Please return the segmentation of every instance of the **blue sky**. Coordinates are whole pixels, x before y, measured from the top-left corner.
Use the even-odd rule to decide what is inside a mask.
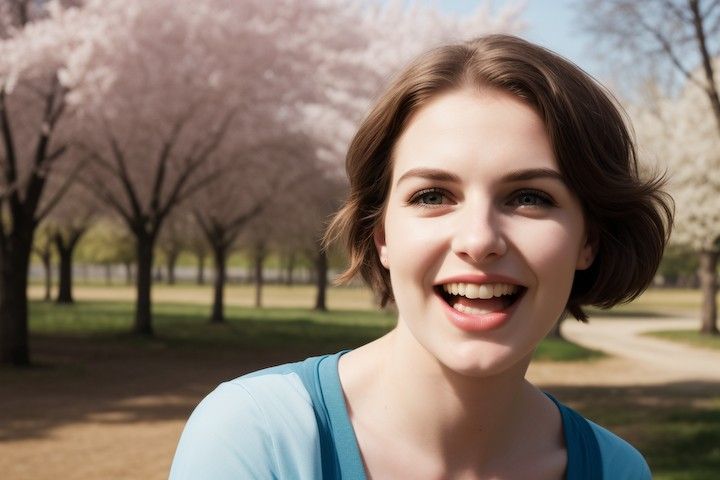
[[[495,9],[500,9],[507,4],[525,3],[523,18],[529,27],[523,36],[529,40],[542,45],[568,58],[591,74],[600,78],[602,73],[596,61],[588,53],[589,40],[576,25],[575,18],[575,11],[572,0],[507,0],[494,0],[492,3]],[[438,1],[426,0],[431,3],[449,12],[470,12],[486,1],[470,0],[448,0]]]

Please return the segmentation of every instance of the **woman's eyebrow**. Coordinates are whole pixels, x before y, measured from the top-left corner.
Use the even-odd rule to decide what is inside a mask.
[[[558,180],[564,184],[565,182],[561,173],[555,170],[547,168],[537,168],[533,169],[526,169],[513,171],[503,176],[501,180],[504,182],[511,182],[524,181],[542,178],[548,178]]]
[[[425,168],[415,168],[409,170],[399,177],[396,183],[397,187],[402,181],[412,177],[417,177],[431,180],[449,182],[460,182],[460,177],[450,172],[441,169]]]
[[[513,171],[505,175],[501,179],[502,182],[511,182],[524,181],[542,178],[548,178],[557,180],[565,184],[564,179],[560,172],[547,168],[535,168],[533,169],[526,169]],[[454,182],[460,182],[459,176],[445,170],[429,168],[415,168],[407,171],[396,182],[397,187],[402,181],[412,177],[417,177],[435,181]]]

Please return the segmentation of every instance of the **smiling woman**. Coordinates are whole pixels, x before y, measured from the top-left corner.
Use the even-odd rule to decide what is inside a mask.
[[[525,376],[534,349],[565,311],[584,321],[583,304],[608,307],[635,297],[647,287],[658,265],[672,221],[671,203],[660,190],[662,179],[641,180],[638,175],[633,144],[618,109],[602,88],[571,63],[544,49],[514,37],[495,35],[425,53],[402,72],[371,111],[348,149],[347,168],[350,181],[349,198],[328,229],[327,242],[343,238],[350,253],[350,265],[342,280],[361,274],[385,302],[397,304],[397,325],[390,333],[362,347],[257,372],[223,384],[200,404],[185,427],[170,478],[358,478],[649,479],[651,474],[642,456],[622,439],[586,419],[529,383]]]

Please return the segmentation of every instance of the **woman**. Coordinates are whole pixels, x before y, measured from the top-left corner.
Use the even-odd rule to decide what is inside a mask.
[[[650,479],[647,463],[631,445],[538,390],[524,378],[534,349],[565,312],[586,321],[582,305],[612,306],[636,297],[649,285],[660,260],[673,218],[669,201],[660,190],[661,180],[639,180],[633,142],[612,98],[579,68],[547,50],[511,36],[493,35],[427,52],[404,70],[372,109],[350,145],[347,160],[350,189],[349,198],[330,226],[326,240],[345,239],[351,263],[342,280],[361,274],[382,301],[397,305],[398,325],[384,337],[352,351],[318,357],[257,372],[221,385],[196,408],[182,435],[170,478],[284,478]]]

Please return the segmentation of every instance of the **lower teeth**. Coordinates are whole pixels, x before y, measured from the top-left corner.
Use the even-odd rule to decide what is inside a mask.
[[[458,302],[453,305],[453,308],[463,313],[470,314],[478,315],[487,314],[493,312],[493,310],[476,308],[464,305]]]

